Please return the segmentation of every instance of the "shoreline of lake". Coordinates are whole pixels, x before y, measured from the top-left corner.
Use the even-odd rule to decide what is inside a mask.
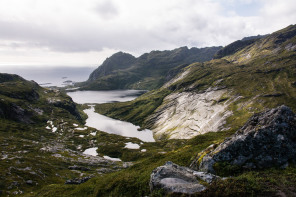
[[[66,92],[72,98],[74,102],[81,104],[89,104],[90,108],[83,110],[89,116],[86,120],[85,126],[92,127],[104,132],[108,133],[115,134],[127,137],[135,137],[143,141],[148,142],[155,142],[152,131],[147,129],[139,131],[139,126],[134,125],[131,123],[119,120],[113,119],[95,112],[94,105],[90,104],[98,104],[116,102],[123,102],[130,101],[135,99],[146,91],[140,90],[114,90],[110,91],[82,91]]]

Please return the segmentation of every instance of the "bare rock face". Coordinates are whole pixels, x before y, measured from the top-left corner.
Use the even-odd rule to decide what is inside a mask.
[[[197,158],[193,162],[190,167],[201,171],[215,173],[215,164],[219,162],[226,162],[232,165],[236,165],[245,168],[264,168],[274,166],[282,167],[287,166],[289,161],[295,161],[296,155],[296,116],[289,107],[282,105],[282,106],[256,114],[249,119],[243,127],[239,130],[230,138],[226,140],[216,148],[206,154],[202,154]]]
[[[186,167],[179,166],[169,161],[165,165],[157,168],[152,172],[150,180],[150,188],[152,193],[155,190],[162,190],[167,193],[190,194],[201,192],[207,188],[203,185],[198,182],[201,180],[210,183],[220,177],[213,175],[209,173],[201,172],[197,172],[193,170]]]
[[[232,112],[227,110],[227,107],[238,98],[234,97],[229,98],[226,102],[219,102],[223,94],[227,94],[228,90],[223,88],[216,87],[207,89],[205,92],[197,93],[191,92],[173,93],[167,96],[164,100],[162,105],[151,115],[147,119],[147,123],[151,124],[151,130],[153,131],[155,139],[161,139],[165,138],[172,139],[189,139],[195,136],[207,133],[212,131],[216,132],[222,130],[223,126],[226,122],[226,118],[230,116]]]

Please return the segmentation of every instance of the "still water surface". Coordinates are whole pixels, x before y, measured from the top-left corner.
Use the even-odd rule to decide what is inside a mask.
[[[138,138],[143,141],[148,142],[155,142],[152,131],[147,129],[142,131],[138,131],[139,127],[128,122],[113,119],[97,113],[94,110],[94,106],[90,104],[90,108],[83,111],[88,115],[85,125],[108,133],[120,135],[127,137],[134,137]],[[94,104],[95,103],[100,103],[121,102],[133,100],[143,93],[143,91],[135,90],[118,90],[114,91],[84,91],[68,92],[68,95],[72,97],[73,101],[81,104],[90,103]]]
[[[147,91],[139,90],[114,90],[110,91],[82,91],[68,92],[67,94],[72,97],[73,101],[80,104],[86,104],[84,103],[95,104],[103,103],[120,102],[124,102],[133,100],[142,94],[146,92]]]

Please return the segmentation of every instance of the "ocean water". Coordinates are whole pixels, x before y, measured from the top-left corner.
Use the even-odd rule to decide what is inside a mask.
[[[77,67],[55,66],[2,66],[0,68],[0,73],[6,73],[15,74],[19,75],[27,80],[33,80],[43,87],[55,86],[62,87],[66,85],[72,84],[72,82],[79,82],[86,81],[88,78],[91,72],[97,68],[95,67]]]

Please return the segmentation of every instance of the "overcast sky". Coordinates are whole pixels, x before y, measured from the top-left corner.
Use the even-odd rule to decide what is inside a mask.
[[[270,33],[285,27],[296,22],[296,0],[0,0],[0,65],[52,65],[97,66],[101,64],[103,60],[118,51],[125,51],[137,56],[152,50],[163,50],[177,48],[183,46],[196,47],[217,46],[224,45],[247,36]]]

